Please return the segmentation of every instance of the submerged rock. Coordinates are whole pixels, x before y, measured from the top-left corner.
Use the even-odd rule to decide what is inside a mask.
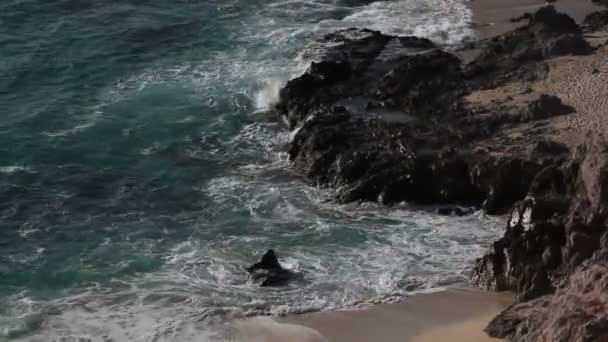
[[[530,148],[545,140],[542,133],[526,134],[526,142],[514,141],[508,131],[524,129],[518,126],[570,113],[573,109],[554,96],[544,95],[524,106],[507,108],[491,104],[480,111],[469,106],[463,97],[499,79],[511,79],[531,60],[526,58],[536,45],[554,43],[566,35],[581,37],[580,29],[570,18],[548,7],[530,16],[528,25],[510,35],[504,35],[504,43],[492,43],[473,64],[463,70],[459,58],[439,48],[426,39],[389,36],[376,31],[351,29],[330,34],[312,44],[303,55],[315,60],[304,74],[288,82],[281,92],[277,109],[286,116],[292,135],[289,145],[291,170],[317,185],[338,188],[336,199],[341,202],[376,201],[387,204],[406,201],[422,204],[463,204],[483,207],[489,213],[500,213],[524,197],[536,173],[555,159],[564,157],[564,153],[547,153]],[[543,49],[535,61],[540,61],[551,51]]]

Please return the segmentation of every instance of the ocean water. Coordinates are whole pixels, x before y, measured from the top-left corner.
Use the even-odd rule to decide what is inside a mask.
[[[393,34],[425,36],[447,47],[473,37],[468,24],[471,14],[461,0],[405,0],[401,1],[325,0],[5,0],[0,3],[0,341],[206,341],[217,337],[225,319],[349,307],[402,298],[412,278],[423,288],[443,287],[464,280],[472,261],[499,232],[493,220],[480,214],[465,218],[439,217],[430,210],[403,205],[387,209],[373,204],[340,206],[331,202],[331,191],[313,188],[290,174],[285,150],[289,134],[280,118],[270,108],[282,83],[304,70],[308,63],[300,54],[309,42],[325,33],[347,27],[366,27]],[[259,288],[249,283],[243,268],[261,256],[268,247],[276,250],[285,266],[302,273],[305,279],[280,289]]]

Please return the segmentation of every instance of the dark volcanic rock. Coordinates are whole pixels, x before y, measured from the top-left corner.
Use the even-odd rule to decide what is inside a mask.
[[[365,96],[374,94],[383,75],[392,70],[398,65],[404,63],[400,59],[407,55],[437,48],[434,44],[426,39],[414,37],[397,37],[382,34],[378,31],[350,29],[327,35],[310,46],[303,56],[307,58],[316,60],[302,76],[289,81],[280,92],[279,110],[286,113],[291,129],[297,127],[308,115],[312,111],[322,106],[331,106],[339,100],[355,96]]]
[[[288,82],[280,93],[279,111],[286,115],[292,134],[289,151],[292,170],[315,184],[339,189],[335,197],[341,202],[378,201],[388,204],[403,201],[425,204],[450,203],[482,205],[489,214],[502,212],[524,197],[535,175],[545,166],[563,157],[563,153],[546,152],[540,148],[544,140],[537,132],[526,135],[530,143],[514,146],[508,131],[520,125],[570,113],[572,109],[555,96],[543,95],[524,108],[510,108],[508,114],[500,107],[489,108],[491,114],[479,115],[472,111],[462,99],[465,95],[499,79],[505,80],[526,68],[529,60],[542,61],[564,37],[581,37],[580,30],[571,18],[547,7],[531,15],[527,26],[504,38],[504,43],[494,42],[464,74],[460,60],[454,55],[438,48],[427,39],[388,36],[375,31],[351,29],[330,34],[310,45],[303,56],[316,60],[303,75]],[[527,58],[537,49],[540,53],[532,59]],[[493,147],[479,150],[480,144]]]
[[[590,136],[585,144],[573,153],[572,159],[558,167],[554,166],[545,169],[536,175],[530,186],[527,198],[517,203],[512,211],[504,237],[494,243],[489,252],[478,262],[474,272],[473,280],[482,287],[497,290],[513,290],[520,299],[527,300],[552,292],[559,281],[564,275],[569,273],[600,248],[601,237],[606,233],[608,182],[608,144],[602,136]]]
[[[329,59],[311,65],[305,74],[289,82],[281,92],[281,101],[278,107],[286,113],[291,128],[296,130],[288,148],[293,170],[319,185],[330,185],[341,189],[337,197],[340,201],[347,202],[359,200],[375,201],[379,199],[386,203],[408,200],[424,203],[443,201],[479,201],[481,196],[470,184],[467,165],[461,155],[445,150],[443,146],[427,151],[421,147],[438,131],[418,122],[429,121],[456,111],[463,89],[459,58],[438,49],[427,40],[408,37],[398,38],[366,30],[358,31],[348,30],[324,37],[318,44],[332,43],[322,55]],[[447,129],[438,128],[446,133],[440,139],[458,138]],[[365,105],[356,106],[356,98],[361,98]],[[370,106],[369,103],[382,103],[382,106]],[[439,147],[444,142],[437,141]]]
[[[405,111],[416,115],[431,114],[444,115],[451,112],[450,105],[457,102],[457,98],[461,96],[462,92],[456,90],[462,89],[462,83],[460,73],[460,60],[452,54],[436,49],[426,53],[405,56],[400,59],[397,67],[390,71],[382,78],[377,86],[378,90],[376,94],[383,100]]]
[[[259,283],[261,287],[279,286],[284,285],[291,280],[294,276],[293,272],[283,268],[280,264],[274,250],[268,250],[264,255],[261,260],[250,267],[247,270],[252,280]]]

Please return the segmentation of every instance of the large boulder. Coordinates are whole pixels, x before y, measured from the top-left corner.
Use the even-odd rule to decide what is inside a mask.
[[[273,250],[268,250],[263,256],[260,261],[254,264],[247,269],[248,272],[252,281],[258,283],[261,287],[281,286],[286,284],[295,277],[295,273],[282,267],[278,260],[277,256]]]
[[[528,300],[553,292],[560,279],[571,272],[600,248],[601,237],[606,233],[606,221],[608,214],[606,207],[606,200],[608,181],[608,144],[602,135],[593,135],[588,137],[586,143],[573,152],[571,160],[558,167],[554,166],[542,170],[531,183],[526,199],[517,203],[513,209],[504,236],[496,242],[484,257],[479,260],[473,274],[473,281],[480,286],[494,290],[512,290],[520,300]]]
[[[570,18],[548,7],[532,15],[527,26],[511,36],[503,49],[493,43],[477,62],[478,66],[497,65],[498,69],[489,68],[487,73],[463,72],[460,60],[453,54],[442,50],[426,39],[389,36],[376,31],[351,29],[327,35],[309,46],[302,56],[313,61],[304,74],[288,82],[281,91],[277,108],[286,118],[292,132],[289,147],[291,170],[316,185],[337,189],[336,198],[339,202],[378,201],[387,204],[405,201],[423,204],[461,204],[484,207],[488,213],[501,213],[524,197],[535,175],[544,167],[563,157],[565,152],[551,144],[543,144],[543,129],[526,135],[527,142],[515,141],[509,132],[521,125],[535,123],[572,112],[572,108],[562,103],[559,98],[543,94],[521,107],[505,108],[489,105],[477,113],[463,98],[470,92],[483,88],[488,78],[502,77],[507,69],[516,69],[522,64],[510,64],[514,55],[532,49],[525,44],[543,44],[556,41],[565,35],[580,36],[580,29]]]
[[[402,63],[401,58],[437,48],[429,39],[413,37],[400,37],[383,34],[377,31],[353,28],[329,34],[311,44],[302,54],[302,58],[312,60],[311,64],[304,74],[289,81],[280,92],[280,100],[277,107],[280,111],[286,114],[291,129],[295,128],[307,118],[309,113],[323,106],[330,107],[335,105],[337,101],[357,96],[366,96],[373,95],[377,89],[376,85],[386,73],[394,69],[397,65]]]
[[[531,301],[514,304],[490,322],[486,330],[490,336],[516,342],[554,341],[559,342],[596,342],[608,340],[608,249],[597,252],[595,256],[578,267],[559,288],[554,295],[543,296]]]

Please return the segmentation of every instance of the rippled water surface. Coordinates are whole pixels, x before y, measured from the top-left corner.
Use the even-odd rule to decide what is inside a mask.
[[[395,34],[413,34],[428,37],[442,44],[456,44],[472,34],[467,27],[470,13],[459,0],[358,1],[354,0],[193,0],[187,1],[151,0],[5,0],[0,5],[0,340],[38,341],[202,341],[224,317],[328,309],[399,298],[412,278],[429,288],[461,281],[473,258],[496,233],[492,222],[480,216],[459,219],[438,217],[425,210],[405,206],[389,209],[373,205],[339,206],[326,201],[330,194],[311,187],[289,174],[285,148],[289,133],[275,114],[267,110],[282,82],[305,69],[307,62],[298,54],[316,37],[339,28],[368,27]],[[246,283],[245,267],[270,247],[276,249],[286,266],[304,273],[304,280],[281,289],[262,289]]]

